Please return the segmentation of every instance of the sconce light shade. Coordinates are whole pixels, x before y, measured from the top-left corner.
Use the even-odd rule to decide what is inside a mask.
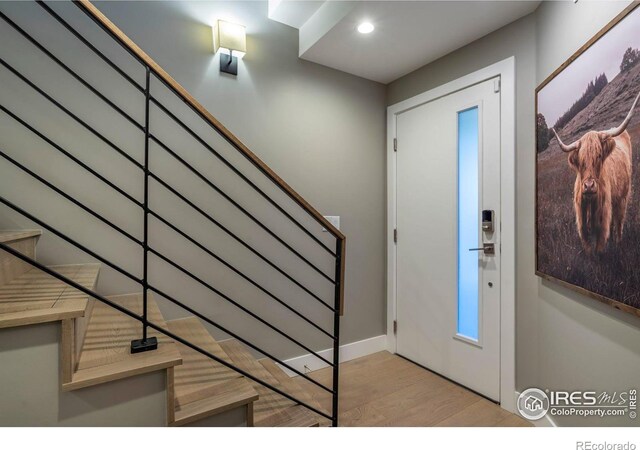
[[[237,58],[232,55],[236,54],[241,57],[246,53],[246,37],[245,26],[221,20],[218,20],[213,29],[214,53],[220,52],[220,68],[223,72],[237,75]]]

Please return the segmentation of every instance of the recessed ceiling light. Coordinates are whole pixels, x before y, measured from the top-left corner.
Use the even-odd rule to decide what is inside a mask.
[[[368,22],[362,22],[357,28],[357,29],[360,33],[365,34],[371,33],[374,29],[374,25],[372,23]]]

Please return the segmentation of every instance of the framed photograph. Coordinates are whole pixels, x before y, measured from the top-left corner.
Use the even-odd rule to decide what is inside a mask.
[[[536,89],[536,274],[609,304],[618,309],[640,316],[640,6],[635,1],[580,49]]]

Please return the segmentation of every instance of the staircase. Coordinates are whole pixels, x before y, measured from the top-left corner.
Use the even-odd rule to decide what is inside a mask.
[[[46,166],[30,167],[19,154],[11,156],[0,142],[0,163],[5,173],[20,173],[131,244],[142,258],[139,273],[115,261],[52,223],[37,210],[18,204],[9,192],[0,192],[0,227],[15,224],[34,229],[0,231],[0,368],[0,379],[6,388],[15,383],[16,392],[45,392],[62,405],[73,404],[72,413],[62,406],[50,413],[45,424],[72,423],[77,409],[101,417],[100,424],[122,425],[115,412],[140,407],[140,414],[164,418],[162,426],[203,426],[229,424],[230,417],[242,416],[242,425],[314,427],[338,424],[338,360],[340,317],[344,310],[345,236],[244,145],[156,63],[87,0],[73,2],[103,34],[133,57],[145,72],[143,85],[68,22],[51,4],[35,2],[62,31],[70,34],[140,94],[145,113],[141,121],[110,99],[111,92],[101,92],[16,21],[0,10],[0,19],[38,52],[101,101],[106,109],[121,116],[143,138],[143,158],[132,155],[70,108],[1,56],[0,67],[59,112],[46,120],[58,120],[58,114],[101,142],[136,171],[144,188],[142,194],[133,194],[54,139],[23,115],[0,102],[0,121],[9,121],[13,130],[24,131],[137,209],[140,215],[124,219],[143,222],[142,229],[134,232],[94,205],[75,194],[64,174],[45,175]],[[275,353],[225,322],[225,317],[203,311],[189,302],[190,290],[171,295],[156,284],[149,261],[151,256],[190,281],[194,286],[233,307],[247,319],[333,368],[332,386],[325,386],[278,357]],[[331,317],[332,330],[292,302],[152,207],[150,183],[160,186],[227,240],[247,252],[306,300]],[[330,270],[298,247],[280,227],[268,224],[213,179],[153,132],[150,110],[152,106],[217,164],[231,172],[242,187],[253,191],[281,219],[309,239],[315,251],[331,259]],[[174,168],[185,169],[204,191],[218,194],[246,220],[253,224],[329,288],[334,297],[330,301],[304,282],[275,257],[269,256],[193,199],[202,193],[185,192],[156,172],[152,160],[162,151]],[[161,223],[183,247],[180,253],[201,252],[242,283],[242,288],[223,289],[165,251],[153,238],[149,222]],[[329,360],[282,326],[270,322],[263,313],[274,308],[328,339],[333,355]],[[36,256],[36,244],[40,241],[60,243],[84,255],[82,264],[46,265]],[[152,80],[187,106],[190,113],[209,127],[207,132],[190,127],[187,120],[153,94]],[[98,283],[99,271],[107,269],[139,287],[124,295],[101,295]],[[14,393],[0,399],[0,427],[4,416],[28,416],[33,398],[22,399]],[[248,175],[207,141],[207,134],[222,137],[258,174]],[[259,310],[238,299],[240,293],[268,299]],[[331,397],[331,411],[326,411],[316,399],[318,391]],[[25,374],[40,374],[40,386],[27,387]],[[59,371],[58,395],[44,389]],[[58,368],[50,361],[53,339],[59,354]],[[158,299],[173,307],[167,321]],[[162,383],[162,411],[158,411],[159,379]],[[259,176],[276,189],[277,196],[268,191]],[[46,261],[56,260],[55,253],[49,250]],[[290,377],[281,368],[297,374],[298,381]],[[312,395],[300,380],[315,388]],[[290,203],[284,207],[279,199],[284,196]],[[51,327],[60,327],[54,338]],[[38,366],[38,357],[49,361]],[[33,372],[19,364],[33,365]],[[255,294],[246,294],[249,285]]]
[[[246,410],[247,426],[265,426],[314,427],[329,424],[327,420],[219,363],[157,332],[149,333],[158,338],[158,350],[131,354],[129,343],[139,335],[139,322],[73,288],[6,252],[0,251],[0,328],[4,329],[52,322],[59,323],[61,331],[60,352],[60,384],[62,392],[73,391],[157,371],[166,371],[167,426],[181,426],[195,423],[230,410],[241,408]],[[312,402],[311,395],[305,392],[270,359],[258,360],[235,338],[218,343],[196,317],[188,317],[165,321],[154,299],[149,296],[149,320],[226,361],[286,391]],[[23,231],[0,231],[0,243],[35,259],[36,245],[42,231],[27,230]],[[52,270],[92,290],[97,283],[100,267],[97,263],[48,267]],[[143,299],[140,293],[107,297],[110,301],[137,314],[142,312]]]

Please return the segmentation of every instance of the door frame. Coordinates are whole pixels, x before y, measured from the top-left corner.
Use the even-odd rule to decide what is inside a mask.
[[[394,331],[394,322],[396,318],[396,246],[394,242],[394,230],[396,226],[396,154],[394,150],[394,139],[396,135],[396,116],[402,113],[426,103],[476,84],[499,76],[501,96],[500,104],[501,120],[500,180],[501,204],[501,249],[500,290],[501,294],[500,317],[500,403],[502,408],[515,413],[515,243],[515,57],[512,56],[489,66],[390,106],[387,109],[387,348],[392,353],[396,353],[397,347]]]

